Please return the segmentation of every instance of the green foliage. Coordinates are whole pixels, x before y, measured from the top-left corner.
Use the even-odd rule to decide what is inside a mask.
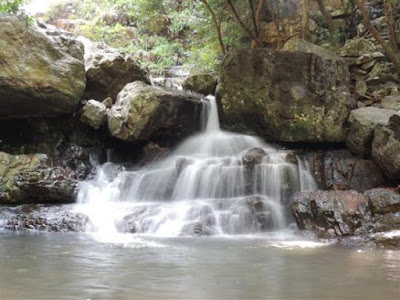
[[[0,0],[0,13],[13,14],[23,14],[22,6],[28,2],[25,0]]]
[[[75,33],[83,35],[92,40],[106,43],[111,46],[132,54],[154,73],[160,73],[176,65],[182,65],[189,70],[203,70],[212,72],[218,70],[222,57],[221,50],[218,43],[216,32],[208,11],[200,1],[194,0],[65,0],[65,2],[52,8],[46,17],[47,21],[54,19],[67,17],[68,19],[77,21],[78,25],[74,27]],[[222,27],[225,45],[229,48],[241,45],[243,38],[242,29],[225,12],[222,16]],[[208,0],[217,12],[223,12],[224,0]]]

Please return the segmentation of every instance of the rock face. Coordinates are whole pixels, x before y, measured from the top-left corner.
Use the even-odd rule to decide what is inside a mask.
[[[292,212],[300,229],[313,231],[318,237],[325,238],[338,236],[355,235],[391,230],[400,228],[400,195],[393,189],[375,189],[364,192],[363,194],[355,191],[320,191],[299,193],[294,198],[292,205]]]
[[[375,129],[374,138],[372,145],[372,156],[374,160],[378,165],[382,169],[389,180],[393,180],[395,182],[400,180],[400,115],[394,115],[389,119],[389,123],[388,127],[380,126]]]
[[[123,89],[126,84],[135,81],[142,81],[148,83],[150,83],[145,70],[141,67],[139,63],[133,59],[130,55],[123,53],[102,43],[97,43],[93,44],[85,45],[85,64],[87,83],[85,94],[85,99],[95,99],[101,101],[108,97],[115,99],[120,91]]]
[[[201,94],[206,95],[210,95],[208,94],[214,95],[216,90],[217,84],[217,77],[209,74],[196,74],[198,75],[193,75],[188,77],[183,83],[183,87],[185,90],[189,90]]]
[[[347,130],[345,123],[354,104],[350,97],[349,86],[349,74],[347,64],[342,59],[323,56],[312,53],[295,52],[291,53],[275,51],[267,49],[242,49],[233,52],[225,58],[217,91],[217,95],[222,104],[225,123],[231,125],[240,124],[262,136],[270,139],[288,142],[341,142],[345,141]]]
[[[51,117],[62,114],[71,113],[76,110],[85,88],[85,74],[83,54],[83,45],[73,36],[69,33],[41,25],[29,24],[16,16],[0,15],[0,119],[6,119],[44,116]]]
[[[382,171],[378,167],[372,160],[358,158],[354,156],[347,150],[334,150],[336,151],[310,152],[304,155],[300,154],[309,165],[312,173],[320,188],[327,190],[346,190],[353,189],[359,191],[363,191],[382,186],[385,182]]]
[[[142,141],[150,139],[157,142],[160,140],[165,143],[182,140],[200,129],[202,110],[203,105],[199,97],[186,93],[175,91],[168,91],[162,88],[146,85],[144,82],[136,82],[127,84],[122,91],[118,94],[117,101],[110,111],[108,118],[108,124],[111,134],[115,137],[125,141],[134,142]]]
[[[81,121],[96,129],[97,129],[105,123],[106,119],[106,113],[107,109],[105,104],[97,101],[95,100],[90,100],[83,106],[82,110]]]
[[[350,114],[349,120],[350,126],[349,133],[347,139],[347,145],[350,150],[356,154],[365,157],[369,157],[371,153],[371,146],[374,135],[375,128],[379,125],[384,126],[388,126],[389,118],[397,112],[394,110],[388,109],[384,109],[373,107],[366,107],[354,110]]]
[[[78,182],[78,173],[67,167],[59,166],[54,167],[47,155],[42,154],[22,155],[11,155],[0,151],[0,204],[40,203],[66,203],[73,202]]]
[[[37,205],[25,204],[25,205],[9,207],[3,206],[0,207],[0,228],[12,230],[36,230],[52,232],[83,232],[92,228],[88,217],[80,213],[72,212],[73,208],[69,209],[65,206],[53,205],[49,206],[43,205]]]

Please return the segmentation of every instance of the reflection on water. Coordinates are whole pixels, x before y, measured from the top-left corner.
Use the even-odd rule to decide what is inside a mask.
[[[302,241],[287,233],[252,236],[177,238],[135,237],[125,244],[105,244],[96,242],[90,235],[50,233],[17,233],[0,232],[1,278],[0,299],[187,299],[371,299],[399,299],[400,251],[357,251],[309,241]]]

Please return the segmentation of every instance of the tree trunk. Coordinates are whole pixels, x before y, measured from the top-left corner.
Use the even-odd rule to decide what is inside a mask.
[[[217,32],[218,40],[221,50],[224,56],[226,53],[226,48],[223,41],[222,37],[221,28],[221,23],[219,23],[216,17],[215,13],[210,5],[207,0],[200,0],[206,7],[210,13],[215,27]]]
[[[385,13],[387,21],[387,27],[389,39],[395,53],[400,53],[399,48],[394,19],[393,16],[393,0],[385,0],[384,3]]]
[[[257,39],[258,37],[261,41],[260,35],[261,31],[261,16],[263,9],[265,5],[266,0],[259,0],[259,2],[258,2],[255,14],[255,28]],[[255,42],[253,39],[251,47],[254,48],[257,46],[256,40]],[[252,0],[248,0],[250,1]]]
[[[334,33],[336,30],[336,28],[332,18],[330,14],[325,8],[323,1],[324,0],[317,0],[318,6],[320,11],[324,18],[326,24],[330,33]]]
[[[254,34],[252,32],[243,22],[240,17],[237,11],[232,2],[232,0],[226,0],[235,18],[238,23],[245,31],[249,37],[252,41],[252,47],[254,41],[255,45],[262,45],[262,41]],[[265,3],[265,0],[261,0],[259,1],[264,1]]]
[[[308,41],[310,39],[309,30],[309,0],[303,0],[302,15],[302,37],[303,39]]]
[[[363,18],[363,22],[366,27],[383,48],[387,55],[389,59],[393,64],[396,70],[400,77],[400,61],[397,57],[396,54],[391,46],[392,45],[387,44],[383,38],[371,22],[370,16],[367,10],[366,10],[363,2],[359,0],[353,0],[356,5],[361,12]]]

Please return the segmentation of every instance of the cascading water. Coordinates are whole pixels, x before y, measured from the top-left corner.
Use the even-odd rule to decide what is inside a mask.
[[[168,157],[139,170],[130,170],[122,166],[109,163],[99,167],[95,180],[82,182],[78,198],[78,210],[88,215],[96,231],[103,236],[108,236],[123,232],[164,236],[197,235],[247,234],[268,230],[279,229],[287,226],[288,201],[295,192],[314,189],[316,185],[305,163],[288,152],[278,150],[251,136],[230,133],[220,130],[217,106],[214,97],[209,96],[205,106],[205,113],[208,117],[204,132],[187,139]]]

